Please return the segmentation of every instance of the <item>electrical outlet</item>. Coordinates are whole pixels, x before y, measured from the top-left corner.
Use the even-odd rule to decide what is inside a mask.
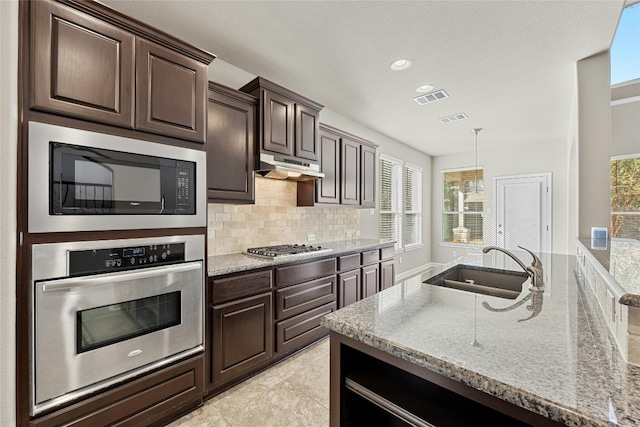
[[[452,253],[452,254],[454,258],[457,257],[458,254],[456,250],[455,249]]]
[[[309,235],[308,233],[307,240],[308,242],[312,242],[316,240],[316,235],[311,233]]]
[[[402,264],[403,260],[402,256],[400,256],[398,257],[399,263],[400,264]]]
[[[369,214],[371,215],[375,215],[375,208],[371,208],[370,210],[369,208]]]
[[[489,215],[493,214],[492,213],[492,209],[490,208],[486,208],[486,213]]]
[[[352,238],[353,233],[351,233],[353,232],[349,230],[345,232],[346,236],[346,238]]]

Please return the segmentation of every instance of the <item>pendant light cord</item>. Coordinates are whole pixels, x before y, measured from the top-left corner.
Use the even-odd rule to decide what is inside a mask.
[[[477,147],[478,141],[478,133],[483,129],[481,128],[475,128],[471,130],[473,131],[475,135],[475,193],[478,193],[478,181],[477,177],[478,161],[478,145]]]

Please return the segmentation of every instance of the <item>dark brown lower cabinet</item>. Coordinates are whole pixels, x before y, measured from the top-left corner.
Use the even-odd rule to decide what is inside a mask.
[[[355,302],[361,299],[361,284],[360,269],[354,270],[338,274],[338,308],[342,308]]]
[[[384,261],[380,262],[380,289],[383,290],[389,288],[395,284],[395,268],[394,259]]]
[[[419,427],[491,425],[496,426],[560,426],[556,422],[481,391],[375,348],[331,331],[331,367],[330,426],[373,426],[386,427],[415,426]]]
[[[277,353],[286,353],[300,348],[328,334],[328,330],[320,324],[322,317],[336,310],[335,300],[329,303],[283,321],[276,323],[276,349]]]
[[[376,293],[380,290],[379,285],[379,265],[380,264],[376,263],[368,266],[363,266],[361,270],[362,290],[362,295],[360,296],[364,299]]]
[[[212,320],[212,373],[214,385],[231,380],[270,360],[273,352],[273,332],[272,292],[214,306]]]
[[[204,356],[200,355],[154,373],[148,375],[60,410],[41,417],[30,422],[30,426],[45,427],[62,426],[88,426],[129,425],[133,426],[152,425],[187,411],[201,403],[205,390]]]

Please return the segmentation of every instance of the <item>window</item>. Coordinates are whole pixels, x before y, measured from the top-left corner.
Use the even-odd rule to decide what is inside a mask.
[[[443,171],[443,242],[483,245],[483,202],[464,202],[467,197],[476,190],[476,169],[466,169],[451,171]],[[481,192],[484,190],[482,169],[477,169],[477,191]]]
[[[640,235],[640,187],[637,182],[640,182],[640,157],[634,157],[632,158],[626,158],[612,159],[610,168],[611,178],[611,189],[610,193],[611,201],[611,221],[610,228],[612,237],[639,239]]]
[[[402,194],[402,162],[382,155],[380,155],[380,224],[380,239],[383,241],[395,241],[395,250],[398,251],[402,249],[402,219],[401,214],[402,204],[401,200]]]
[[[404,233],[403,240],[405,249],[416,247],[422,244],[422,217],[421,213],[422,203],[422,169],[416,166],[406,164],[404,170]]]
[[[395,241],[395,252],[417,248],[422,245],[422,169],[419,167],[385,155],[380,155],[380,228],[379,232],[381,241]]]
[[[615,84],[640,78],[640,3],[625,7],[622,13],[611,48],[611,84]]]

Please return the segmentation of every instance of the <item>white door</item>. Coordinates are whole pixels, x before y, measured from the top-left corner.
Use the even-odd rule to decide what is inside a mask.
[[[497,245],[507,249],[517,249],[518,245],[536,252],[551,253],[551,173],[498,177],[494,178],[494,191],[496,203],[496,225]]]

